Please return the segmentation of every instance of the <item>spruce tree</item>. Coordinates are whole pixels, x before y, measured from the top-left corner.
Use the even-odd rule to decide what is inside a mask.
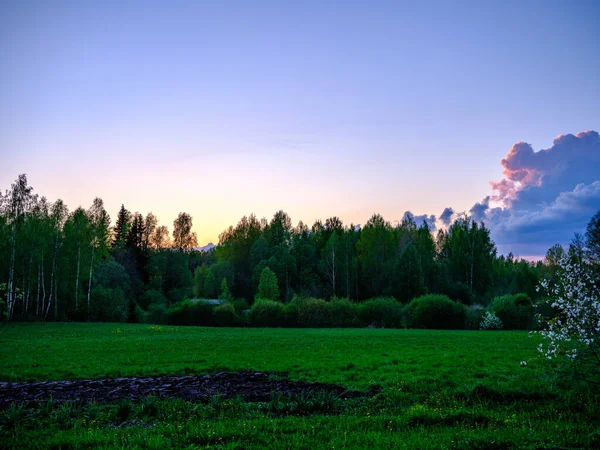
[[[131,223],[131,213],[122,205],[119,211],[114,229],[114,236],[113,247],[124,247],[126,242],[127,237],[130,229]]]

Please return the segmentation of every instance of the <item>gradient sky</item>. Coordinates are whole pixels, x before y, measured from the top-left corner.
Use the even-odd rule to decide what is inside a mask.
[[[7,189],[19,173],[26,173],[33,188],[50,199],[63,198],[71,209],[90,206],[95,195],[103,198],[113,220],[122,202],[131,211],[153,212],[170,228],[179,211],[190,212],[201,244],[217,240],[218,233],[247,213],[270,218],[278,208],[307,223],[337,215],[347,223],[364,223],[376,211],[392,222],[409,210],[416,214],[440,214],[446,206],[465,212],[492,192],[489,182],[503,178],[501,161],[516,142],[527,141],[536,150],[550,148],[556,135],[600,129],[600,1],[409,2],[113,1],[2,1],[0,5],[0,187]],[[516,239],[502,250],[533,254]]]

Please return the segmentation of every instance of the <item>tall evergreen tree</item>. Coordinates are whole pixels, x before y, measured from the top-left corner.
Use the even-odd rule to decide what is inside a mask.
[[[117,220],[114,229],[114,233],[113,247],[118,247],[122,248],[125,246],[127,237],[128,236],[131,224],[131,213],[122,205],[119,211],[117,216]]]

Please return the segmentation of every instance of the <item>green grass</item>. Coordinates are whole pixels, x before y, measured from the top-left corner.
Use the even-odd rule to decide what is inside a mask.
[[[310,408],[294,399],[276,399],[268,403],[249,403],[234,399],[198,405],[180,400],[150,400],[133,404],[124,409],[122,405],[45,405],[20,409],[17,405],[0,413],[0,448],[324,448],[589,448],[600,445],[599,395],[591,387],[558,375],[553,366],[536,352],[537,338],[529,338],[526,332],[497,332],[355,329],[232,329],[113,324],[13,324],[0,328],[0,380],[10,381],[201,373],[246,370],[285,372],[290,378],[335,383],[363,391],[375,385],[382,389],[375,397],[341,401],[326,409]]]

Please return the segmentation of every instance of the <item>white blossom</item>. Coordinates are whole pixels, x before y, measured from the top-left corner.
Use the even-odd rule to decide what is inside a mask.
[[[600,364],[597,357],[600,344],[600,292],[598,283],[589,267],[571,262],[563,257],[557,276],[557,281],[554,285],[545,280],[540,281],[540,288],[552,298],[551,306],[556,310],[555,316],[545,322],[545,329],[540,333],[544,339],[544,343],[538,346],[538,350],[549,359],[564,355],[572,360],[579,358],[582,352],[595,358],[595,363]]]

